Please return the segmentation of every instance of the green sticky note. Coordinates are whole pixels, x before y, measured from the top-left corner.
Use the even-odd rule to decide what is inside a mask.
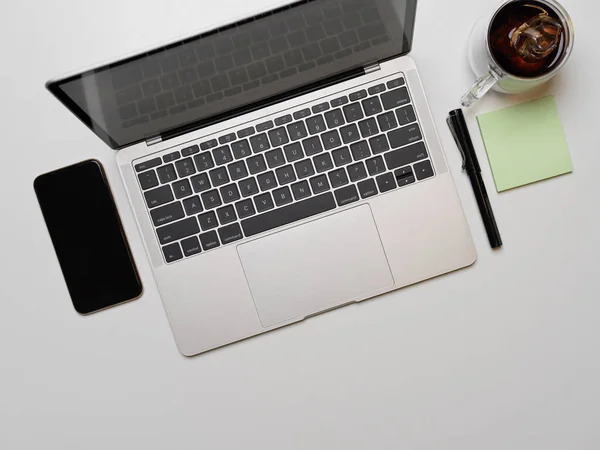
[[[563,130],[558,113],[554,97],[549,96],[493,112],[484,114],[477,117],[498,193],[510,189],[571,172],[573,168]]]

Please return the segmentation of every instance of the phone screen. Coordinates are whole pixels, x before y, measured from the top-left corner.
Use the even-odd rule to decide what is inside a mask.
[[[103,168],[98,161],[89,160],[38,177],[34,182],[34,188],[75,309],[81,314],[88,314],[121,303],[138,298],[141,294],[142,287]]]

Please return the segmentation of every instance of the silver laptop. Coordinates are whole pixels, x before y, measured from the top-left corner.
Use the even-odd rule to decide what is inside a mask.
[[[447,165],[415,64],[409,57],[417,0],[307,0],[294,3],[155,49],[48,83],[49,90],[117,153],[117,161],[180,353],[191,356],[473,264],[477,254]]]

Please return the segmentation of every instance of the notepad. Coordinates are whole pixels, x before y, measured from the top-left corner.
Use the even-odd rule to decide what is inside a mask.
[[[483,114],[477,117],[498,193],[504,191],[535,182],[572,172],[573,168],[562,126],[558,113],[554,97],[549,96],[489,113]]]

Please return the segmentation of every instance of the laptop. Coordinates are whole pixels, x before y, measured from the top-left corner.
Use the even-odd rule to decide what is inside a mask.
[[[47,83],[50,91],[116,153],[116,159],[179,351],[190,356],[279,328],[349,304],[355,303],[473,264],[476,254],[462,208],[437,134],[415,63],[410,57],[417,0],[305,0],[253,15],[204,33]]]

